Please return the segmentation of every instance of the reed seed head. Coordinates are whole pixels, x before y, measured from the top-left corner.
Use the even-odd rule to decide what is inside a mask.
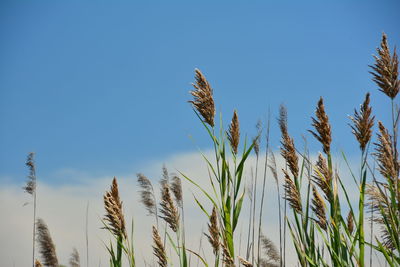
[[[287,111],[285,106],[281,105],[280,108],[280,113],[279,120],[278,120],[281,131],[281,153],[282,157],[286,160],[286,163],[295,179],[297,179],[299,174],[298,159],[296,152],[293,138],[290,137],[288,133],[287,120]]]
[[[371,138],[372,134],[372,128],[374,124],[374,119],[375,117],[371,115],[372,113],[372,109],[369,105],[370,101],[370,95],[371,94],[367,93],[364,101],[360,108],[360,112],[354,109],[354,116],[349,118],[353,121],[353,125],[350,125],[352,129],[352,132],[355,136],[359,143],[361,151],[365,151],[367,145]]]
[[[205,234],[207,237],[213,249],[213,251],[214,255],[218,255],[220,248],[220,235],[219,237],[220,232],[218,224],[218,220],[217,213],[215,207],[213,207],[212,213],[209,220],[210,221],[208,225],[209,235],[207,234]]]
[[[386,179],[391,179],[394,183],[398,179],[399,171],[399,163],[396,157],[397,154],[393,147],[391,137],[388,131],[380,121],[378,123],[379,128],[378,139],[378,143],[375,143],[376,148],[375,149],[376,152],[374,154],[377,158],[378,164],[378,168],[380,172]]]
[[[29,173],[27,177],[28,178],[26,184],[23,188],[25,192],[32,195],[35,193],[36,189],[36,177],[35,166],[34,155],[36,155],[32,152],[30,152],[27,157],[26,163],[25,163],[29,170]]]
[[[310,133],[322,144],[324,153],[329,154],[330,152],[330,145],[332,140],[331,137],[331,127],[329,123],[329,119],[325,111],[324,103],[322,98],[321,96],[319,102],[318,100],[317,108],[315,114],[317,118],[316,119],[312,117],[312,125],[315,129],[316,131],[309,130]]]
[[[315,187],[315,186],[312,187],[313,191],[312,208],[312,209],[315,214],[317,218],[316,222],[321,228],[322,229],[326,231],[327,229],[327,225],[325,208],[325,204],[323,199],[321,195],[320,195]]]
[[[261,242],[266,258],[266,262],[272,264],[272,262],[279,263],[280,259],[280,255],[275,245],[269,238],[262,234],[261,235]]]
[[[239,122],[237,112],[235,109],[234,111],[231,123],[229,127],[229,131],[227,132],[227,136],[230,143],[232,149],[235,155],[237,155],[240,136]]]
[[[244,257],[238,256],[238,259],[241,264],[246,267],[253,267],[253,264],[252,264],[248,261],[243,258]]]
[[[70,266],[73,267],[80,267],[80,257],[78,252],[76,248],[73,248],[73,250],[70,257],[69,262]]]
[[[271,155],[270,159],[271,163],[268,166],[270,169],[273,175],[275,181],[277,185],[279,184],[278,179],[277,168],[275,156],[273,152],[271,150],[270,152],[270,156]]]
[[[290,177],[288,173],[283,169],[281,170],[283,171],[285,178],[285,182],[284,187],[286,194],[285,199],[289,201],[289,204],[294,210],[295,211],[300,214],[302,213],[302,207],[300,193],[296,186],[294,182]]]
[[[234,260],[231,255],[226,245],[222,242],[220,244],[222,249],[223,255],[223,260],[225,267],[235,267]]]
[[[106,212],[104,219],[108,222],[109,230],[116,236],[121,236],[125,238],[127,237],[125,225],[125,221],[122,208],[122,202],[120,199],[117,180],[114,176],[110,190],[105,192],[104,199],[104,205]]]
[[[349,211],[347,218],[347,228],[350,234],[352,234],[354,230],[354,219],[351,213],[351,211]]]
[[[398,79],[398,63],[399,65],[396,49],[394,49],[393,56],[390,55],[390,51],[387,40],[387,36],[383,32],[380,47],[381,48],[377,48],[378,56],[374,56],[375,64],[371,66],[372,71],[370,72],[373,76],[372,80],[378,85],[380,91],[382,92],[392,99],[394,99],[398,93],[400,86],[400,82]]]
[[[212,127],[214,127],[215,106],[213,96],[213,90],[203,74],[199,71],[201,70],[195,69],[195,83],[192,84],[195,90],[191,91],[190,92],[194,99],[193,101],[189,101],[197,111],[203,118],[204,122],[208,124]]]
[[[151,247],[153,247],[153,251],[154,257],[155,255],[158,260],[158,262],[159,266],[163,267],[167,267],[167,258],[165,249],[163,243],[156,227],[153,226],[152,229],[152,233],[154,245]]]
[[[332,178],[333,176],[331,170],[328,168],[326,160],[320,152],[318,158],[318,159],[315,167],[313,179],[314,183],[324,192],[324,195],[325,199],[330,200],[332,196]]]
[[[177,203],[178,207],[182,208],[183,206],[183,201],[182,184],[181,179],[176,175],[174,175],[172,179],[171,188],[172,191],[174,195],[176,203]]]
[[[162,183],[161,194],[160,212],[161,212],[163,216],[159,216],[165,220],[171,229],[176,233],[179,227],[179,215],[178,210],[174,204],[171,194],[170,189],[170,187],[168,183]]]
[[[50,232],[46,224],[43,219],[39,218],[38,217],[36,224],[37,229],[36,230],[37,237],[37,241],[39,245],[39,251],[41,255],[43,264],[45,266],[54,267],[58,267],[58,260],[57,258],[55,246],[51,237]]]
[[[157,211],[156,203],[154,194],[154,190],[151,181],[144,175],[140,173],[138,175],[137,173],[138,182],[141,189],[140,192],[139,190],[141,196],[140,200],[143,204],[148,212],[148,215],[156,215]]]
[[[37,259],[35,261],[35,267],[42,267],[42,266],[41,262]]]

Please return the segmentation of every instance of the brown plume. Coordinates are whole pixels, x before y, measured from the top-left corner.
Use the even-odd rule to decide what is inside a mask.
[[[238,256],[238,259],[241,264],[246,267],[253,267],[253,264],[252,264],[248,261],[243,258],[244,257]]]
[[[359,143],[361,151],[365,151],[366,146],[370,140],[372,135],[372,128],[374,124],[374,119],[375,117],[371,115],[372,113],[372,109],[369,105],[370,101],[370,95],[371,94],[367,93],[364,101],[360,108],[360,112],[354,109],[354,117],[349,117],[353,121],[353,125],[350,125],[352,129],[352,133],[353,133]]]
[[[219,235],[220,231],[218,225],[218,220],[217,213],[215,207],[214,207],[212,211],[212,213],[209,220],[210,221],[208,225],[209,235],[207,234],[205,234],[207,237],[213,249],[213,251],[214,255],[218,255],[220,248],[220,240]]]
[[[280,113],[279,120],[278,120],[281,132],[281,153],[282,157],[286,160],[286,163],[295,179],[299,178],[298,177],[299,172],[298,163],[298,159],[295,148],[293,139],[289,136],[288,132],[287,121],[287,111],[285,106],[281,105],[280,108]]]
[[[318,102],[317,107],[315,114],[317,118],[318,119],[312,118],[313,124],[311,125],[315,128],[316,132],[309,130],[310,133],[323,145],[323,149],[324,153],[329,154],[330,152],[330,145],[332,140],[331,137],[331,127],[329,123],[329,119],[326,113],[325,114],[325,109],[323,101],[323,100],[322,96]]]
[[[190,92],[194,99],[193,101],[189,101],[203,118],[204,121],[212,127],[214,127],[215,105],[214,107],[213,91],[210,85],[203,74],[199,71],[201,70],[195,69],[195,76],[196,82],[191,85],[196,89]]]
[[[351,213],[351,211],[349,211],[347,218],[347,227],[350,234],[352,234],[354,230],[354,219]]]
[[[397,153],[393,150],[393,146],[390,135],[388,131],[380,121],[378,122],[379,130],[378,139],[378,143],[375,143],[376,147],[376,152],[374,153],[377,158],[378,164],[378,168],[381,174],[387,179],[392,179],[392,181],[396,181],[398,179],[399,171],[399,163],[396,157]]]
[[[290,177],[288,173],[283,168],[282,170],[284,174],[285,178],[284,188],[286,193],[285,199],[289,201],[290,206],[298,213],[302,214],[302,206],[301,202],[300,193],[297,189],[296,185]]]
[[[150,180],[144,175],[140,173],[138,175],[137,173],[138,182],[141,189],[140,191],[141,197],[140,202],[142,202],[148,212],[149,215],[153,215],[157,216],[157,210],[156,203],[153,186]]]
[[[71,254],[69,261],[70,266],[73,267],[80,267],[80,257],[78,252],[76,248],[73,248],[73,252]]]
[[[235,109],[234,111],[231,123],[229,127],[229,130],[227,134],[229,142],[235,155],[236,153],[237,155],[240,136],[239,122],[237,112]]]
[[[110,190],[105,192],[104,199],[104,206],[106,211],[105,220],[109,223],[109,228],[113,233],[114,235],[119,236],[127,237],[125,225],[125,221],[122,208],[122,201],[120,200],[117,181],[114,176]]]
[[[35,267],[42,267],[42,266],[41,262],[37,259],[35,261]]]
[[[158,262],[159,266],[163,267],[167,267],[167,258],[164,246],[160,236],[156,227],[153,226],[152,229],[153,243],[154,241],[153,249],[153,253],[156,257],[158,260]]]
[[[313,180],[315,183],[324,193],[325,198],[328,200],[331,198],[332,194],[332,177],[333,177],[332,173],[328,167],[327,164],[326,160],[320,152],[318,158],[316,165],[316,170],[315,168],[314,172]]]
[[[163,215],[164,216],[159,216],[167,222],[171,229],[176,233],[179,227],[179,215],[178,210],[174,204],[171,194],[169,184],[165,182],[161,182],[161,200],[160,207],[161,205],[160,211]]]
[[[387,40],[387,36],[383,32],[380,47],[381,48],[377,48],[378,56],[374,56],[376,62],[373,66],[369,66],[374,70],[370,72],[373,76],[373,81],[377,84],[380,89],[378,89],[392,99],[394,99],[398,93],[400,86],[400,82],[398,79],[398,59],[395,48],[392,56],[390,55],[390,51]]]
[[[174,195],[176,203],[181,209],[183,205],[183,201],[182,184],[181,179],[176,175],[174,175],[172,179],[171,185],[171,189]]]
[[[312,209],[316,216],[317,216],[317,221],[316,219],[317,224],[321,227],[321,229],[325,230],[327,229],[327,225],[325,209],[325,204],[323,199],[321,195],[320,195],[315,187],[315,186],[312,187],[313,191],[312,208]]]
[[[36,177],[35,166],[34,155],[36,155],[32,152],[30,152],[27,157],[26,164],[29,170],[29,174],[27,177],[28,179],[25,186],[23,187],[24,191],[32,195],[35,193],[36,189]]]
[[[41,255],[42,261],[44,266],[54,267],[58,267],[58,261],[56,253],[55,245],[54,244],[47,226],[43,219],[39,218],[38,218],[36,223],[37,227],[37,241],[39,245],[39,251]]]

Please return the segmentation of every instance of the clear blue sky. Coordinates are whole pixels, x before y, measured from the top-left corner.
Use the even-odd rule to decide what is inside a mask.
[[[387,32],[391,46],[400,45],[399,20],[400,3],[393,1],[340,1],[334,4],[322,4],[317,1],[296,3],[274,1],[270,3],[229,1],[220,3],[187,1],[145,4],[132,1],[1,1],[0,9],[0,182],[21,182],[25,180],[26,171],[24,163],[27,152],[36,151],[40,175],[53,183],[68,182],[68,177],[61,178],[53,175],[60,169],[72,169],[94,174],[139,173],[141,164],[150,160],[161,160],[171,154],[209,147],[209,143],[188,102],[194,68],[199,68],[206,74],[214,89],[218,111],[222,111],[226,124],[230,119],[233,108],[237,108],[243,131],[253,136],[256,120],[265,117],[270,107],[273,119],[273,147],[278,147],[279,136],[275,121],[279,104],[284,103],[288,106],[290,131],[301,146],[301,135],[306,134],[314,150],[320,149],[306,131],[319,96],[324,96],[334,129],[334,142],[336,151],[343,149],[355,154],[357,146],[347,124],[347,115],[362,102],[365,92],[370,91],[377,116],[387,122],[389,112],[387,100],[371,81],[367,65],[373,63],[372,55],[378,47],[382,31]],[[195,137],[195,145],[188,135]]]

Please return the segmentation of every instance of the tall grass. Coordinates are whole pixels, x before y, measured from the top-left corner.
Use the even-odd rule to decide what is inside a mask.
[[[238,111],[234,110],[229,125],[225,128],[221,114],[217,127],[215,121],[216,110],[212,87],[202,72],[196,69],[190,103],[196,116],[209,137],[213,150],[212,159],[202,154],[209,174],[207,188],[188,175],[181,172],[177,175],[169,173],[165,166],[162,170],[162,178],[159,184],[160,194],[158,198],[155,184],[143,174],[137,174],[140,199],[148,214],[154,218],[151,235],[153,243],[151,248],[158,266],[190,266],[192,256],[204,266],[256,266],[263,267],[286,266],[286,226],[296,253],[299,266],[366,266],[366,250],[370,248],[370,266],[372,262],[372,251],[380,253],[388,266],[400,266],[400,168],[397,143],[400,111],[396,99],[400,86],[397,54],[389,49],[387,38],[384,34],[374,63],[371,67],[372,79],[388,98],[391,108],[391,124],[388,128],[378,119],[377,140],[373,142],[375,119],[370,102],[370,93],[366,94],[362,104],[350,117],[349,130],[359,145],[360,153],[360,163],[356,170],[351,168],[344,152],[337,158],[332,153],[332,127],[329,117],[329,110],[321,96],[317,102],[309,133],[322,147],[316,159],[311,158],[306,144],[303,151],[298,150],[294,139],[290,134],[287,109],[282,105],[279,110],[278,125],[280,132],[280,153],[285,163],[279,171],[274,154],[270,149],[270,117],[266,123],[264,168],[261,172],[260,144],[262,139],[262,125],[257,123],[257,134],[249,144],[242,136]],[[122,202],[120,198],[117,179],[113,178],[110,189],[103,196],[105,214],[102,223],[111,236],[110,242],[105,244],[109,257],[109,266],[120,267],[127,264],[131,267],[137,266],[133,236],[133,219],[131,225],[131,234],[128,233]],[[33,230],[33,266],[59,266],[55,248],[46,224],[40,219],[36,220],[36,173],[32,152],[26,163],[29,169],[28,180],[24,190],[32,196],[34,201]],[[212,254],[207,256],[201,253],[201,238],[198,252],[187,247],[186,242],[184,199],[181,178],[187,181],[204,197],[194,194],[194,200],[207,219],[207,231],[203,233],[209,242]],[[279,225],[279,248],[264,234],[272,230],[263,231],[263,214],[268,204],[265,197],[269,177],[276,187],[278,207],[277,214]],[[247,236],[238,238],[238,224],[243,219],[242,208],[246,193],[250,198]],[[246,169],[252,151],[255,155],[255,172],[252,168],[251,182],[247,192],[245,186],[249,179]],[[338,158],[342,158],[349,168],[351,177],[346,177],[336,169]],[[357,194],[357,202],[352,202],[349,194],[350,190],[344,180],[353,179]],[[78,251],[74,248],[70,261],[70,266],[81,266]],[[371,223],[370,242],[365,227],[369,210]],[[41,252],[41,262],[35,259],[35,237]],[[240,255],[242,238],[247,241],[245,255]],[[258,180],[262,174],[262,188],[258,188]],[[381,176],[375,175],[375,163]],[[380,231],[372,231],[378,226]],[[368,151],[373,145],[373,152]]]

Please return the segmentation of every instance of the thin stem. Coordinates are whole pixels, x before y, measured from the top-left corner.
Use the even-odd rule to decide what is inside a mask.
[[[263,182],[262,192],[260,208],[259,223],[258,230],[259,228],[258,241],[258,248],[257,259],[258,265],[260,262],[260,252],[261,232],[261,226],[263,210],[264,201],[265,195],[266,179],[268,162],[269,148],[269,144],[270,124],[270,112],[268,115],[267,129],[266,136],[266,155],[264,167]],[[280,258],[281,256],[281,247],[280,245]],[[279,192],[278,194],[278,200],[279,198]],[[278,193],[279,191],[279,186],[278,188]],[[281,236],[280,234],[280,238],[281,240]],[[280,209],[279,212],[280,214]]]

